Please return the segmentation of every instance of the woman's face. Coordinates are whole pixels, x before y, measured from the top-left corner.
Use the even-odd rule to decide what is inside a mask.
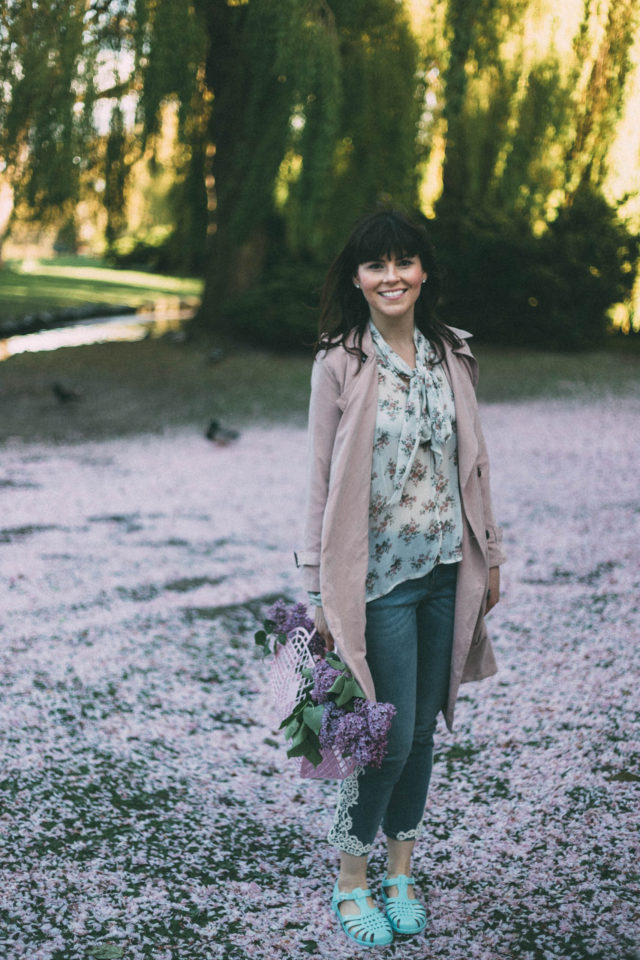
[[[406,319],[413,321],[414,306],[420,294],[422,283],[427,280],[427,275],[418,256],[406,257],[393,256],[365,262],[360,264],[354,277],[354,283],[359,286],[370,307],[373,321],[379,327],[379,322],[385,327],[390,321],[395,324]]]

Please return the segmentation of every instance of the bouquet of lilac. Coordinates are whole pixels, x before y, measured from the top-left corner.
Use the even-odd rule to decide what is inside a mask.
[[[268,611],[262,628],[254,635],[265,656],[273,650],[276,659],[275,668],[285,645],[293,651],[293,668],[297,687],[293,700],[284,705],[285,715],[280,726],[290,743],[286,756],[304,758],[312,768],[319,768],[331,753],[339,762],[331,767],[331,776],[345,776],[357,766],[380,766],[387,749],[388,734],[395,711],[394,705],[368,701],[359,685],[344,662],[334,653],[325,650],[323,641],[315,631],[304,604],[287,605],[279,600]],[[349,763],[340,762],[340,758],[349,758]],[[282,706],[280,695],[277,702]]]

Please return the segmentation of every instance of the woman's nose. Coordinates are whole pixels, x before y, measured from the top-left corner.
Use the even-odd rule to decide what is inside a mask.
[[[383,276],[385,281],[388,281],[397,279],[398,273],[396,267],[395,261],[391,260],[386,262],[384,271]]]

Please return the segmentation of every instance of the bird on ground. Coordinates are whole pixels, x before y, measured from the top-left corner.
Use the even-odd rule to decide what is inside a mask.
[[[65,386],[59,382],[54,382],[51,388],[54,395],[61,403],[66,403],[76,401],[82,398],[82,393],[74,388]]]
[[[205,433],[205,437],[219,445],[223,446],[238,439],[240,435],[239,431],[232,429],[225,428],[220,424],[218,420],[212,419]]]

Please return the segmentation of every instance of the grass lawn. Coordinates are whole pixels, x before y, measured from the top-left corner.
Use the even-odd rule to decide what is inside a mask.
[[[258,422],[305,423],[311,355],[283,355],[223,343],[201,331],[183,344],[151,339],[133,343],[113,343],[14,356],[0,364],[0,397],[3,413],[0,423],[0,441],[14,436],[28,440],[76,441],[144,432],[161,432],[168,428],[188,425],[204,430],[211,417],[236,427]],[[202,287],[199,280],[156,275],[140,271],[106,269],[101,261],[72,256],[7,263],[0,272],[0,318],[88,303],[103,303],[142,306],[163,301],[165,305],[198,297]],[[621,395],[636,390],[640,381],[640,350],[635,342],[612,341],[608,350],[583,354],[553,354],[475,346],[481,369],[479,396],[485,403],[547,397]],[[61,403],[51,389],[56,382],[81,394],[77,400]],[[223,347],[222,360],[211,363],[211,349]]]
[[[72,441],[146,432],[161,432],[171,427],[188,426],[204,430],[210,418],[218,418],[227,426],[242,427],[252,423],[286,422],[304,424],[309,390],[310,356],[283,355],[226,344],[221,361],[212,364],[209,358],[212,348],[222,345],[201,333],[183,345],[151,339],[133,343],[113,343],[14,356],[0,365],[0,400],[3,412],[0,422],[0,441],[12,437],[34,440]],[[640,351],[614,346],[604,352],[569,355],[495,349],[480,345],[476,348],[481,370],[479,397],[484,402],[516,401],[547,397],[584,398],[637,393],[640,382]],[[56,381],[79,392],[80,399],[62,404],[51,391]]]
[[[199,297],[202,285],[200,280],[189,278],[167,277],[136,270],[118,270],[105,268],[102,261],[76,256],[7,262],[0,271],[0,317],[19,317],[30,313],[91,304],[120,304],[130,306],[144,306],[160,300],[182,300]]]
[[[210,363],[211,342],[201,338],[185,344],[173,344],[164,340],[150,339],[133,343],[113,343],[14,356],[0,365],[0,401],[5,412],[0,421],[0,440],[16,435],[27,440],[75,441],[144,432],[162,432],[168,428],[190,425],[203,429],[214,416],[228,426],[243,426],[249,423],[283,421],[303,423],[307,397],[310,365],[307,357],[287,357],[230,348],[219,363]],[[58,401],[51,390],[56,381],[82,394],[80,399],[66,403]]]

